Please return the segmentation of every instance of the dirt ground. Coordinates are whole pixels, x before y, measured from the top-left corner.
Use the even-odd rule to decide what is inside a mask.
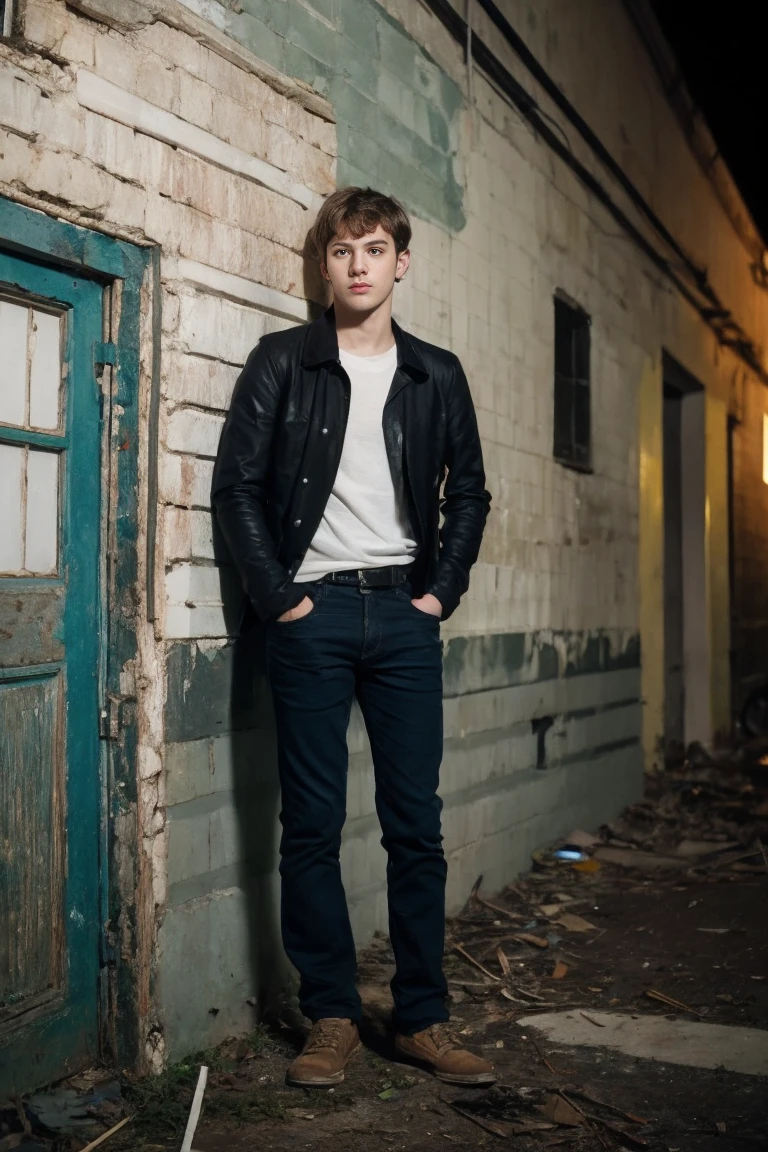
[[[756,747],[712,760],[698,750],[649,784],[646,799],[596,835],[573,837],[585,856],[580,862],[556,863],[549,848],[535,855],[532,871],[492,898],[477,884],[460,916],[448,922],[446,961],[455,1031],[468,1046],[494,1061],[500,1077],[494,1089],[457,1089],[392,1059],[389,988],[394,961],[386,938],[378,937],[360,959],[360,985],[365,1006],[364,1049],[352,1061],[344,1084],[332,1092],[289,1089],[283,1084],[286,1067],[301,1044],[301,1036],[283,1021],[169,1069],[163,1077],[123,1086],[121,1098],[102,1111],[92,1132],[71,1138],[40,1132],[38,1148],[75,1152],[125,1114],[132,1120],[103,1144],[106,1151],[179,1149],[200,1062],[211,1067],[204,1108],[193,1146],[200,1152],[287,1152],[305,1148],[317,1152],[436,1152],[451,1147],[490,1148],[512,1139],[520,1149],[645,1149],[667,1152],[725,1152],[768,1148],[768,1078],[632,1058],[605,1048],[557,1047],[516,1022],[539,1012],[569,1008],[585,1015],[606,1011],[768,1029],[768,864],[762,844],[768,841],[768,757]],[[0,1115],[0,1152],[9,1147],[19,1123],[7,1114]]]

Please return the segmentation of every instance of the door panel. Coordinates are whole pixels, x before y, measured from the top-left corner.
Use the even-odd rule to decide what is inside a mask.
[[[0,891],[0,993],[8,1019],[23,1011],[28,1002],[61,990],[61,907],[61,849],[52,830],[61,828],[62,787],[59,746],[61,742],[61,674],[56,672],[38,678],[0,683],[0,762],[16,768],[0,777],[0,809],[3,813],[4,839],[11,847],[6,854],[7,875]]]
[[[0,252],[0,594],[0,1099],[66,1074],[98,1056],[100,758],[98,732],[100,665],[100,587],[99,583],[101,398],[94,371],[93,348],[101,339],[102,290],[97,283]]]

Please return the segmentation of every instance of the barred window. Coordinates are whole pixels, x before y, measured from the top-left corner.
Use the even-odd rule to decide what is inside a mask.
[[[590,318],[584,310],[571,303],[558,294],[554,297],[555,323],[554,431],[553,453],[556,460],[565,466],[584,471],[591,471],[590,327]]]

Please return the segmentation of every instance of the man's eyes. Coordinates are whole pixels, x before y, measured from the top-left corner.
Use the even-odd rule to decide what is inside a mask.
[[[334,256],[346,256],[350,254],[350,250],[344,249],[338,249],[333,252]],[[383,254],[383,249],[378,247],[374,247],[367,250],[370,254]]]

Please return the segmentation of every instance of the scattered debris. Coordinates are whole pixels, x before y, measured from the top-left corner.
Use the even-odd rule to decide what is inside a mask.
[[[677,1010],[686,1012],[700,1018],[702,1014],[685,1004],[654,989],[646,989],[644,995],[649,998],[658,1001],[667,1006]]]
[[[585,849],[591,849],[600,842],[600,837],[580,829],[571,832],[566,838],[566,847],[575,847]]]
[[[500,978],[491,972],[482,964],[469,954],[462,944],[456,943],[454,946],[455,950],[474,966],[481,971],[491,979],[498,982]]]
[[[571,913],[565,913],[553,922],[569,931],[578,932],[587,932],[595,930],[595,925],[578,915]]]
[[[133,1118],[129,1117],[125,1117],[107,1131],[103,1133],[98,1137],[89,1143],[81,1152],[92,1152],[92,1150],[103,1144],[117,1132],[125,1126]]]
[[[65,1082],[51,1091],[35,1093],[26,1102],[26,1111],[37,1130],[58,1135],[80,1135],[93,1138],[101,1133],[104,1122],[113,1123],[122,1115],[122,1101],[120,1083],[103,1069],[101,1082],[92,1084],[86,1091],[79,1091]]]
[[[516,933],[514,939],[527,943],[539,949],[545,949],[549,947],[549,942],[546,938],[539,937],[529,933]]]
[[[679,869],[685,866],[684,862],[679,857],[662,855],[638,849],[630,850],[608,846],[601,846],[594,852],[594,858],[605,863],[609,863],[622,867],[654,871],[660,869]]]
[[[516,920],[526,919],[525,917],[506,908],[498,904],[492,902],[480,896],[479,891],[483,878],[482,873],[476,881],[470,895],[470,900],[474,899],[483,906],[509,919]]]
[[[578,1110],[563,1096],[559,1094],[551,1095],[544,1105],[538,1106],[538,1110],[545,1119],[559,1125],[578,1127],[584,1124],[584,1114]]]
[[[378,1037],[351,1066],[343,1089],[310,1100],[283,1085],[283,1075],[298,1037],[285,1023],[280,1032],[237,1038],[135,1085],[128,1076],[110,1096],[104,1068],[79,1074],[52,1091],[58,1110],[83,1127],[55,1138],[40,1122],[42,1112],[0,1111],[0,1152],[83,1152],[84,1146],[125,1152],[173,1152],[190,1120],[200,1065],[211,1067],[193,1144],[210,1152],[261,1146],[289,1152],[317,1136],[317,1148],[363,1147],[371,1109],[378,1110],[383,1140],[393,1141],[399,1114],[409,1113],[408,1139],[418,1148],[426,1138],[467,1145],[515,1139],[530,1152],[566,1147],[573,1152],[617,1152],[621,1149],[675,1148],[683,1144],[680,1117],[703,1117],[707,1127],[688,1131],[719,1135],[718,1148],[761,1147],[768,1133],[757,1097],[734,1100],[732,1080],[707,1102],[729,1125],[702,1111],[702,1097],[686,1097],[692,1043],[684,1042],[677,1061],[665,1060],[663,1083],[654,1080],[651,1042],[629,1080],[618,1073],[615,1019],[626,1021],[628,1031],[667,1037],[704,1027],[697,1019],[764,1030],[768,1003],[762,958],[766,937],[759,911],[764,905],[768,819],[768,772],[755,769],[754,753],[696,754],[648,779],[646,797],[594,834],[578,831],[539,850],[533,871],[486,899],[479,877],[460,916],[448,922],[446,964],[456,1029],[469,1046],[495,1059],[501,1082],[491,1091],[452,1093],[450,1102],[436,1095],[448,1086],[412,1075],[380,1057],[390,1043],[392,948],[382,933],[359,958],[366,1020]],[[558,1048],[546,1014],[571,1017],[580,1047]],[[714,1055],[729,1077],[739,1072],[718,1040]],[[552,854],[562,848],[580,852],[584,859],[558,862]],[[645,986],[652,981],[678,993],[684,1000]],[[63,1089],[75,1092],[63,1107]],[[600,1065],[585,1053],[600,1051]]]
[[[569,1091],[573,1094],[593,1105],[603,1108],[633,1123],[640,1125],[647,1125],[649,1121],[629,1112],[626,1112],[614,1106],[599,1100],[587,1094],[583,1089],[570,1087]]]
[[[584,1011],[581,1011],[580,1015],[590,1023],[598,1027],[606,1027],[603,1023],[597,1020]]]

